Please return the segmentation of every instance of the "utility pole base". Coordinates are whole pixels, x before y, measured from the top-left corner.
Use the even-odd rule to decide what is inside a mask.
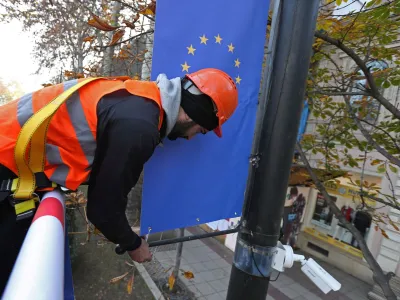
[[[268,288],[269,282],[269,277],[258,277],[250,275],[240,270],[233,264],[232,267],[229,285],[228,289],[227,300],[241,300],[245,299],[258,300],[265,300],[267,295]]]

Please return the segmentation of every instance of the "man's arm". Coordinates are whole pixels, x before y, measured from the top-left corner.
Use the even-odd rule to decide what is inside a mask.
[[[136,184],[139,177],[142,171],[144,163],[150,158],[157,144],[158,134],[157,129],[151,121],[137,118],[129,118],[129,116],[119,117],[114,117],[108,123],[102,134],[98,139],[96,155],[89,181],[88,200],[88,218],[104,235],[108,239],[114,243],[122,245],[128,250],[136,250],[141,244],[141,239],[132,231],[125,214],[127,202],[127,195],[132,187]],[[128,102],[119,104],[119,110],[128,110],[132,115],[132,104]]]

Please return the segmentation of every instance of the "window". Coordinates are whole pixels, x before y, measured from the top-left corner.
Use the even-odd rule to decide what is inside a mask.
[[[328,205],[327,201],[325,199],[321,193],[318,193],[314,213],[312,219],[314,224],[324,227],[327,229],[329,229],[331,225],[333,217],[333,213]],[[333,196],[330,196],[333,201],[336,202],[337,198]],[[318,223],[320,224],[315,224]]]
[[[379,113],[380,103],[375,98],[362,95],[359,95],[350,97],[350,102],[353,108],[353,109],[357,110],[356,115],[361,119],[363,119],[369,122],[374,123]],[[369,84],[365,78],[363,72],[359,69],[358,73],[362,79],[357,80],[353,89],[353,92],[364,91],[369,88]],[[371,73],[384,70],[389,66],[383,61],[374,60],[367,63],[367,67],[370,69]]]

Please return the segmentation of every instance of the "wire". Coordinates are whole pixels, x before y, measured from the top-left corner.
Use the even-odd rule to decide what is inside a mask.
[[[263,278],[267,278],[268,277],[264,276],[260,270],[254,257],[254,255],[253,248],[251,248],[252,259],[253,259],[254,264],[256,267],[258,271]],[[277,281],[281,273],[282,272],[278,272],[278,273],[277,277],[273,280],[269,280],[270,282],[274,282]]]
[[[263,278],[265,278],[267,277],[263,275],[258,266],[254,257],[253,247],[252,249],[251,247],[251,252],[253,261],[258,271]]]
[[[277,277],[273,280],[270,280],[270,282],[274,282],[277,281],[281,273],[282,272],[278,272],[278,273]]]

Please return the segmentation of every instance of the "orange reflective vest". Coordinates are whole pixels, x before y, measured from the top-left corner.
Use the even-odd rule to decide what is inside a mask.
[[[57,111],[51,120],[47,134],[46,149],[46,156],[44,172],[51,181],[69,189],[75,190],[88,179],[96,150],[97,110],[98,101],[104,96],[118,90],[125,90],[134,95],[147,98],[156,102],[160,109],[159,130],[161,127],[164,114],[161,103],[160,92],[155,82],[151,82],[132,80],[123,80],[118,79],[99,79],[84,86],[72,95]],[[78,79],[47,87],[23,96],[19,99],[6,104],[0,107],[0,163],[18,175],[14,157],[14,150],[17,138],[23,124],[36,112],[60,94],[82,80]]]

